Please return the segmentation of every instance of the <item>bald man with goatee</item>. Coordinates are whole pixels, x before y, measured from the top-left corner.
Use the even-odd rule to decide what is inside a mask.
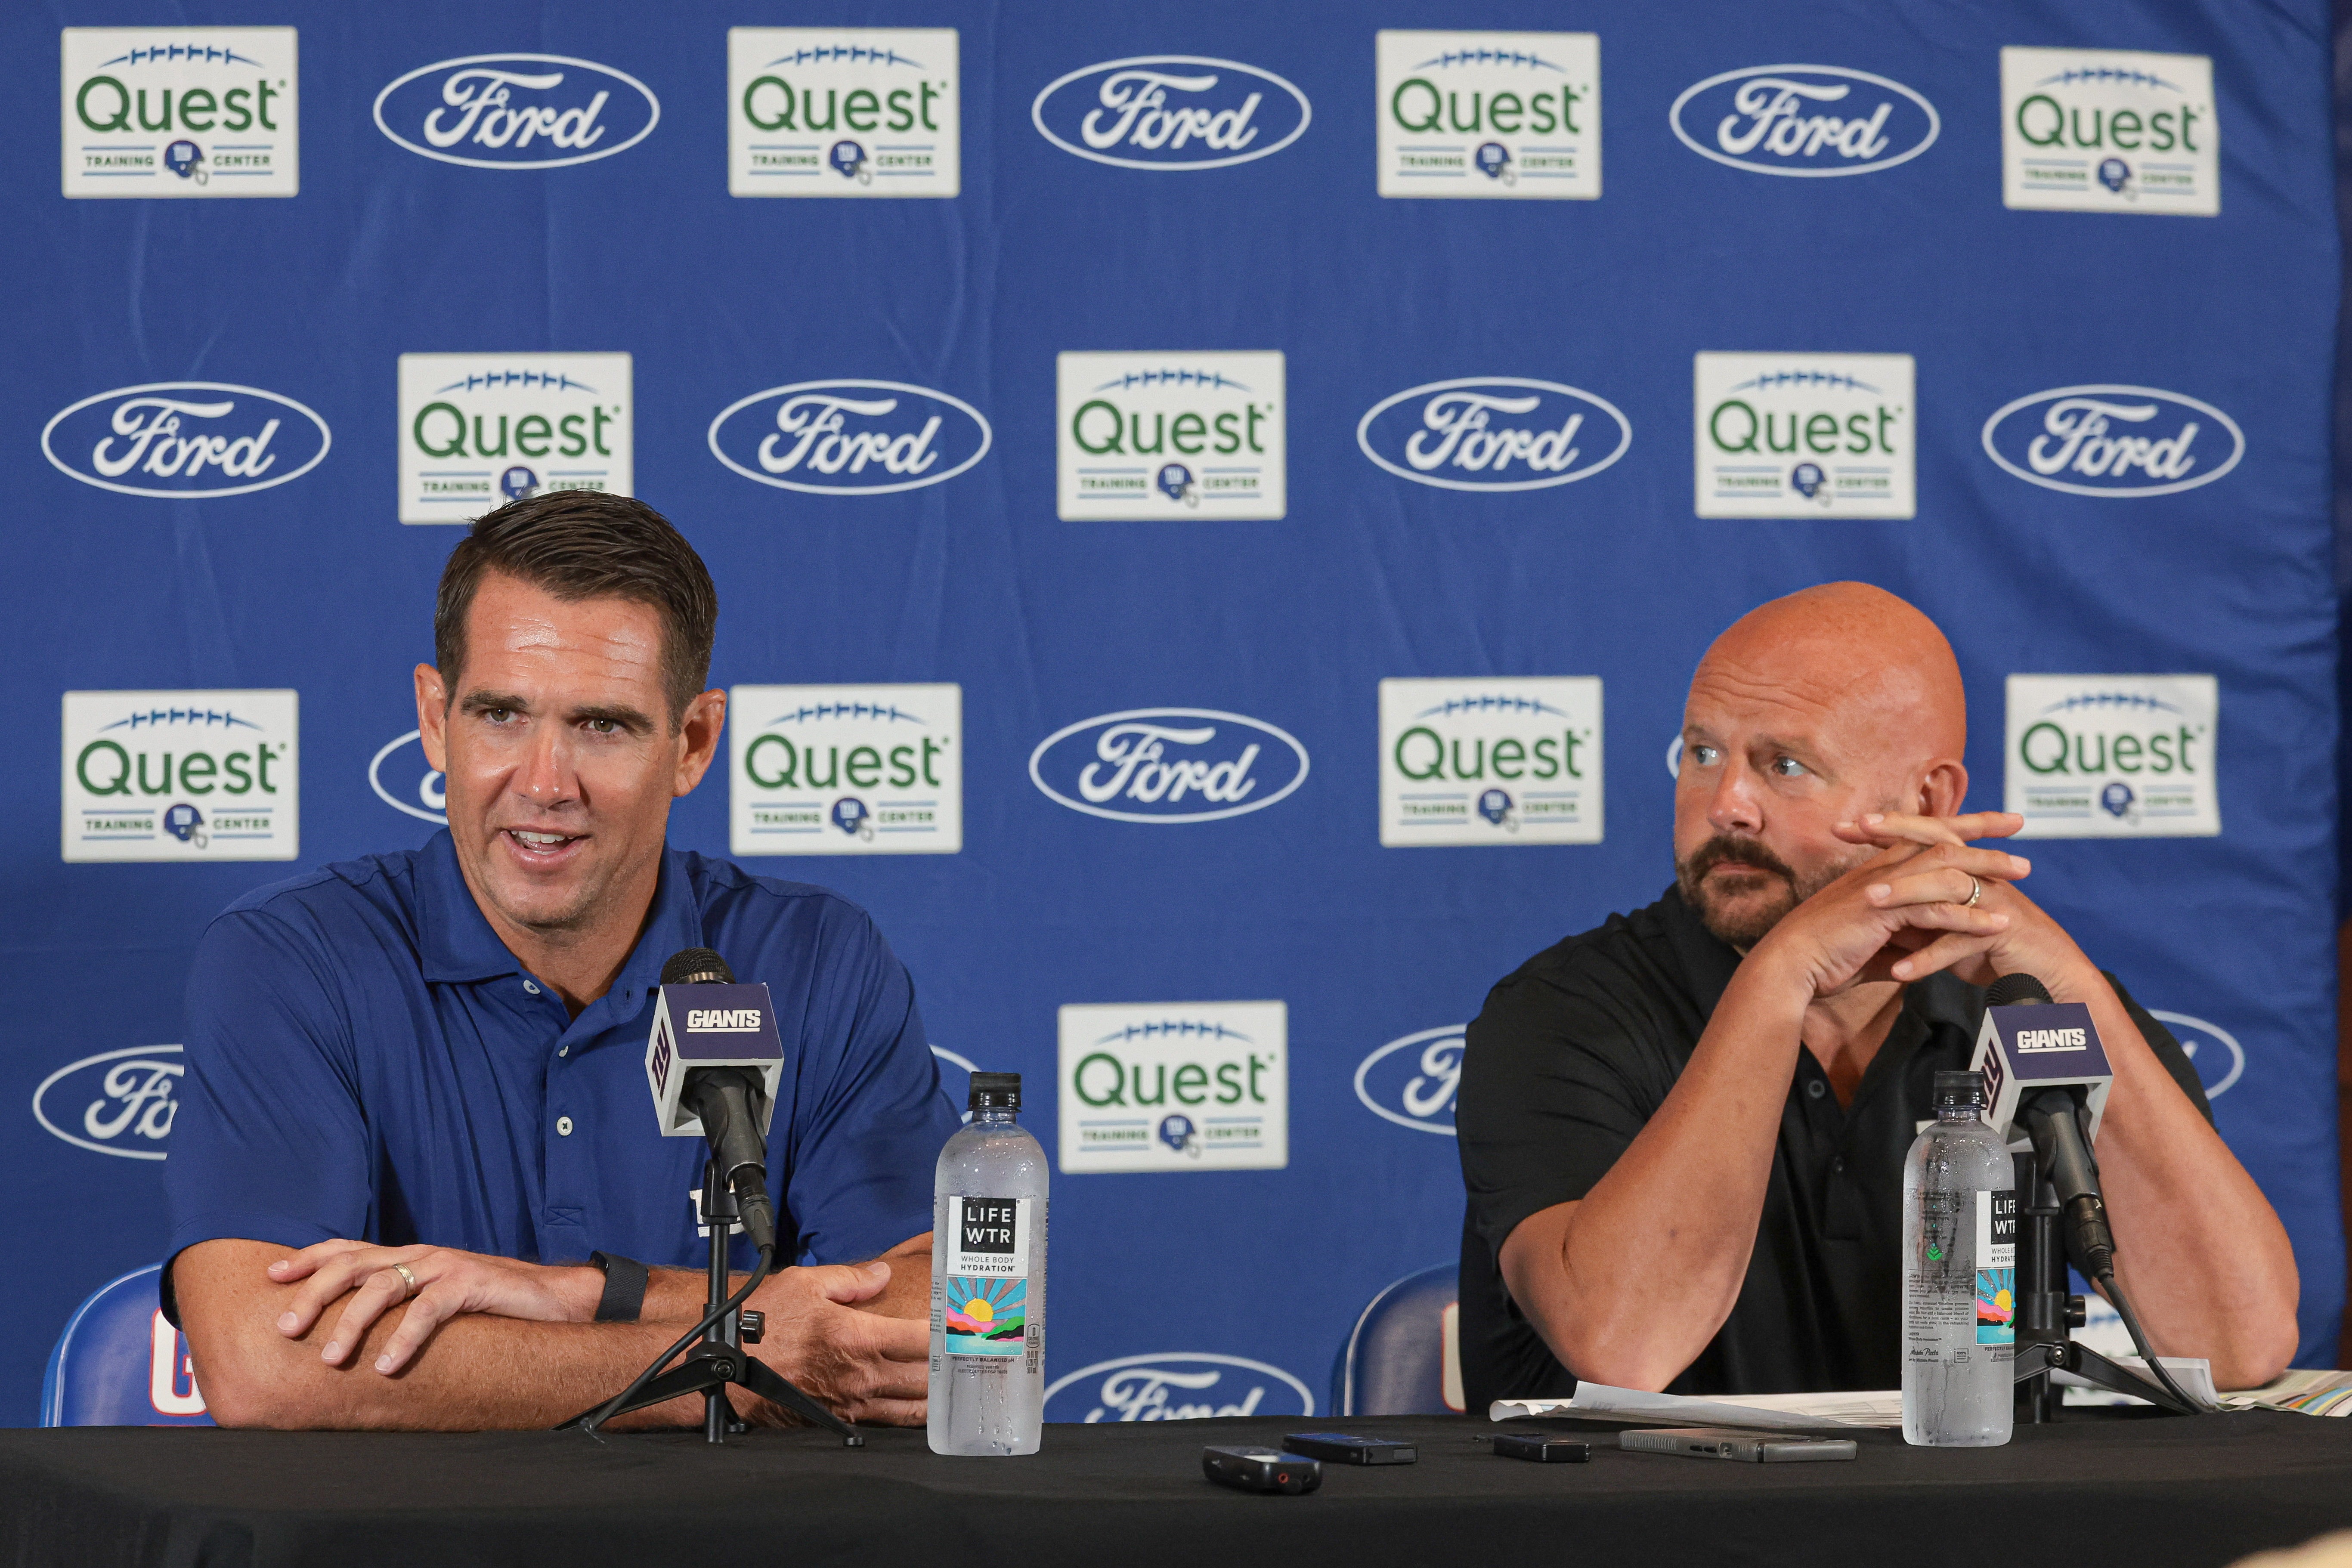
[[[2180,1046],[2021,889],[2031,862],[1993,844],[2023,826],[2007,813],[1965,814],[1965,697],[1954,654],[1935,624],[1906,602],[1868,584],[1838,582],[1769,603],[1740,619],[1708,648],[1688,692],[1675,810],[1675,882],[1656,903],[1549,948],[1496,986],[1468,1034],[1456,1119],[1468,1200],[1461,1268],[1462,1365],[1471,1410],[1495,1398],[1567,1395],[1577,1380],[1690,1394],[1898,1387],[1901,1171],[1938,1071],[1969,1066],[1989,982],[2013,972],[2040,977],[2056,1001],[2087,1004],[2115,1072],[2096,1151],[2119,1250],[2118,1273],[2158,1354],[2209,1357],[2221,1388],[2259,1385],[2285,1367],[2296,1345],[2297,1276],[2288,1238],[2267,1201],[2211,1127],[2210,1110]],[[2152,889],[2146,918],[2168,918]]]

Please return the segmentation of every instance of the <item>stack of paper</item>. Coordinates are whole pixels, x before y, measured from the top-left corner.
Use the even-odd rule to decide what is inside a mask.
[[[2335,1370],[2291,1370],[2263,1388],[2224,1394],[2221,1402],[2227,1409],[2268,1408],[2321,1415],[2343,1416],[2352,1414],[2352,1372]]]
[[[1692,1397],[1638,1391],[1581,1381],[1570,1399],[1501,1400],[1489,1405],[1490,1421],[1532,1416],[1573,1417],[1668,1426],[1716,1426],[1773,1430],[1807,1430],[1832,1427],[1894,1427],[1901,1425],[1901,1396],[1898,1390]]]

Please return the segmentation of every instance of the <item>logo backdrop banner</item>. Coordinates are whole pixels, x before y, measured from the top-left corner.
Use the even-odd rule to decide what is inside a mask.
[[[1980,4],[1921,32],[1902,8],[1595,0],[1571,12],[1433,0],[871,5],[814,16],[708,0],[213,9],[68,0],[0,13],[13,96],[59,134],[0,169],[15,234],[0,417],[13,583],[0,658],[29,760],[0,774],[0,979],[17,1001],[0,1037],[0,1207],[21,1278],[0,1301],[0,1421],[32,1421],[46,1352],[89,1290],[159,1259],[190,956],[207,920],[243,892],[322,864],[425,843],[447,810],[411,696],[454,526],[510,495],[570,486],[635,494],[677,521],[713,570],[723,604],[710,682],[734,695],[721,761],[671,816],[672,842],[855,900],[908,964],[958,1106],[968,1069],[1023,1072],[1027,1121],[1054,1157],[1049,1414],[1074,1421],[1326,1411],[1333,1355],[1375,1291],[1458,1254],[1461,1033],[1501,975],[1669,885],[1673,742],[1690,670],[1713,636],[1759,601],[1827,579],[1864,578],[1916,601],[1948,630],[1968,679],[1969,806],[2029,816],[2034,898],[2182,1036],[2227,1137],[2285,1219],[2302,1271],[2305,1364],[2331,1364],[2344,1276],[2334,1126],[2335,646],[2328,354],[2337,291],[2324,6]],[[1138,1309],[1142,1279],[1182,1280],[1181,1320]]]

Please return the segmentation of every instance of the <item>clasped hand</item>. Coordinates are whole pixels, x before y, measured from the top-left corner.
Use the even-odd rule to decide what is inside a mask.
[[[1815,996],[1827,996],[1866,980],[1911,983],[1945,970],[1973,984],[1985,984],[2000,973],[2024,972],[2042,979],[2058,1000],[2066,1000],[2088,962],[2066,933],[2014,885],[2031,873],[2031,861],[2002,850],[1975,846],[1978,839],[2009,837],[2022,828],[2022,818],[2012,814],[1990,812],[1945,817],[1874,813],[1832,828],[1840,839],[1880,851],[1804,901],[1758,945],[1760,953],[1768,944],[1802,966]]]

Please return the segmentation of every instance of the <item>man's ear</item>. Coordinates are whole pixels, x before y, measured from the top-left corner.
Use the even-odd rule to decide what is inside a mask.
[[[693,792],[711,764],[723,732],[728,698],[724,689],[715,689],[700,693],[688,703],[679,732],[681,749],[673,783],[673,796],[681,797]]]
[[[420,744],[432,769],[446,773],[446,721],[449,696],[436,667],[420,662],[414,671]]]
[[[1931,763],[1923,775],[1918,792],[1918,814],[1928,816],[1942,817],[1958,816],[1967,795],[1968,774],[1964,764],[1956,759],[1943,759]]]

